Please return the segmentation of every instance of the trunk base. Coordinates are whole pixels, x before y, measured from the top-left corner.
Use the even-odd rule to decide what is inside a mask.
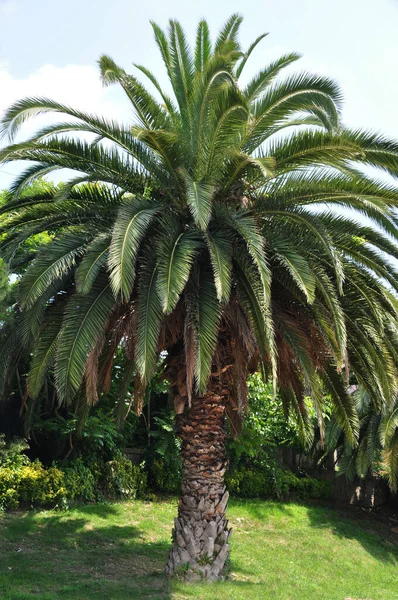
[[[227,573],[226,563],[229,556],[229,539],[233,530],[228,528],[228,520],[224,517],[229,494],[223,485],[220,491],[220,484],[216,483],[207,495],[202,495],[198,502],[198,496],[187,495],[183,494],[180,504],[179,517],[175,519],[175,526],[172,532],[173,545],[170,551],[166,571],[168,575],[178,576],[187,581],[195,581],[206,580],[210,581],[225,580]],[[200,481],[196,481],[196,485],[200,488]],[[205,481],[208,490],[209,481]],[[185,506],[188,510],[184,511]]]

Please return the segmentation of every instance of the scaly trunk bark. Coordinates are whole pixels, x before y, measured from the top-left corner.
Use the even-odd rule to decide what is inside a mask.
[[[225,408],[229,393],[227,389],[218,382],[213,380],[209,384],[208,391],[201,397],[193,397],[191,408],[186,407],[185,412],[177,417],[178,432],[182,440],[182,456],[183,460],[182,487],[178,513],[172,535],[173,543],[169,556],[166,572],[170,575],[179,574],[191,581],[205,579],[212,581],[225,578],[225,563],[229,553],[229,539],[232,532],[225,517],[228,495],[224,483],[224,475],[227,468],[225,418]]]

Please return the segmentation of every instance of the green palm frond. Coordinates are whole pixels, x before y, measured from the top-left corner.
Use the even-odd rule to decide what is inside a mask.
[[[102,55],[98,62],[103,84],[107,86],[112,84],[119,83],[134,107],[140,125],[151,129],[155,129],[163,127],[167,121],[168,115],[139,81],[133,76],[128,74],[120,67],[108,56]]]
[[[315,300],[316,280],[312,266],[308,262],[305,257],[300,254],[297,248],[291,245],[288,240],[280,239],[276,241],[273,237],[274,259],[279,265],[287,271],[298,287],[303,293],[310,304]]]
[[[23,348],[23,344],[21,343],[19,326],[16,326],[10,330],[6,329],[0,332],[1,333],[0,358],[0,399],[4,400],[6,396],[5,392],[8,384],[9,383],[10,373],[14,371],[21,357]]]
[[[243,17],[235,12],[227,21],[221,30],[216,40],[214,50],[215,54],[229,54],[232,52],[240,52],[240,47],[237,36],[243,19]]]
[[[261,95],[277,76],[281,70],[299,59],[301,55],[294,53],[289,53],[279,58],[257,74],[248,84],[244,93],[250,102],[254,102]]]
[[[157,350],[159,334],[163,315],[162,314],[161,296],[159,296],[157,288],[158,268],[153,254],[148,256],[145,266],[139,276],[137,303],[136,306],[136,332],[135,357],[137,368],[143,381],[148,382],[150,378],[153,374],[157,363]]]
[[[55,373],[58,393],[61,401],[72,401],[82,382],[89,353],[93,348],[99,338],[104,334],[107,321],[114,306],[114,300],[111,285],[105,276],[98,280],[89,293],[84,295],[74,294],[70,299],[66,307],[62,328],[58,337],[56,353]]]
[[[236,77],[239,78],[246,64],[252,53],[257,46],[268,34],[269,33],[264,33],[257,37],[255,41],[250,45],[248,49],[244,54],[236,70]]]
[[[234,271],[236,279],[238,293],[242,307],[247,316],[252,327],[262,361],[267,362],[270,356],[275,355],[273,323],[270,320],[270,309],[264,296],[263,285],[258,271],[248,256],[243,252],[238,252],[235,257],[236,263]]]
[[[270,296],[271,273],[265,251],[264,239],[253,216],[248,211],[240,211],[231,215],[234,228],[243,239],[247,246],[250,255],[259,272],[263,288],[264,300],[268,303]]]
[[[77,258],[82,255],[86,247],[87,241],[87,235],[84,231],[78,232],[71,231],[60,238],[54,240],[51,244],[50,249],[46,247],[28,269],[22,279],[20,291],[22,307],[29,308],[41,297],[46,293],[51,284],[58,280],[61,280],[66,273],[75,266]]]
[[[221,302],[228,302],[230,296],[231,284],[232,258],[232,241],[231,236],[228,231],[221,228],[217,228],[208,231],[206,238],[209,250],[218,300]]]
[[[59,335],[61,330],[64,313],[64,303],[62,302],[55,307],[48,310],[48,314],[44,318],[43,325],[34,348],[28,376],[28,387],[30,396],[34,399],[38,397],[45,380],[48,370],[53,364]]]
[[[330,366],[326,371],[320,374],[321,379],[326,393],[329,394],[333,404],[336,418],[345,434],[347,439],[352,446],[356,446],[359,430],[359,425],[358,416],[352,401],[346,390],[344,383],[339,376]]]
[[[209,28],[207,23],[205,20],[201,20],[198,26],[197,31],[194,63],[196,72],[198,73],[202,72],[211,55],[211,45]]]
[[[398,489],[398,434],[394,439],[391,445],[388,450],[385,454],[385,461],[388,466],[390,471],[389,475],[389,479],[390,485],[392,490],[396,493]]]
[[[109,251],[109,261],[108,261],[113,292],[116,296],[120,294],[122,300],[127,301],[131,293],[135,276],[135,264],[140,244],[150,223],[159,210],[159,206],[144,199],[135,199],[124,202],[120,208],[113,228],[111,241]]]
[[[185,231],[182,230],[179,222],[173,219],[168,219],[160,222],[163,232],[158,237],[157,244],[158,266],[157,289],[162,302],[163,313],[168,314],[174,309],[187,282],[191,271],[195,256],[197,253],[202,242],[197,230]]]
[[[206,229],[211,216],[212,202],[212,197],[214,193],[214,188],[206,183],[193,181],[188,174],[189,173],[182,172],[186,187],[187,202],[193,217],[197,226],[204,230]]]
[[[201,394],[205,392],[209,376],[210,376],[212,364],[217,341],[217,330],[221,315],[221,306],[217,299],[216,291],[211,270],[207,267],[201,269],[197,277],[195,299],[189,309],[190,318],[194,323],[196,347],[195,358],[195,378],[197,391]]]
[[[102,269],[106,266],[108,259],[111,238],[108,233],[103,233],[99,235],[87,246],[84,257],[76,270],[76,289],[79,294],[85,294],[89,292],[96,280],[101,269]]]
[[[189,99],[194,77],[194,67],[192,53],[185,36],[185,34],[179,22],[174,20],[170,20],[169,25],[169,51],[171,68],[173,73],[174,92],[176,96],[181,111],[189,113],[190,105]]]

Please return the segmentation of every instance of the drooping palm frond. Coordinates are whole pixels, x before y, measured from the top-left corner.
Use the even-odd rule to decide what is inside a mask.
[[[392,403],[381,410],[373,403],[371,395],[362,387],[357,390],[354,395],[360,420],[359,442],[357,446],[353,446],[344,436],[341,427],[333,419],[328,427],[327,444],[328,449],[333,450],[337,448],[339,458],[338,462],[339,472],[351,479],[355,476],[364,477],[375,472],[383,472],[387,477],[392,491],[397,492],[398,474],[397,447],[398,433],[398,405],[396,397]]]
[[[114,305],[114,299],[111,289],[111,284],[103,276],[91,290],[88,294],[82,295],[76,294],[72,296],[67,305],[60,333],[57,342],[55,372],[59,397],[61,402],[73,398],[82,382],[89,353],[95,345],[99,337],[105,333],[107,321]]]
[[[146,230],[154,216],[160,210],[157,205],[149,202],[145,199],[138,200],[132,199],[131,201],[127,201],[121,206],[113,228],[111,241],[109,251],[109,263],[110,277],[113,291],[116,297],[120,292],[122,300],[127,301],[131,294],[135,276],[135,264],[140,244],[144,238]]]

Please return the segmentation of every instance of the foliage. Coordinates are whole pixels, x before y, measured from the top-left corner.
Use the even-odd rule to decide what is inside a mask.
[[[113,458],[113,460],[108,462],[103,465],[101,476],[98,483],[101,490],[105,497],[114,498],[126,496],[134,498],[144,496],[146,489],[146,475],[138,465],[133,465],[130,460],[118,451]]]
[[[4,433],[0,433],[0,468],[9,466],[20,467],[29,464],[29,459],[25,452],[29,448],[29,444],[23,439],[15,439],[8,443],[6,442]]]
[[[154,417],[156,429],[151,430],[150,434],[154,441],[153,452],[154,456],[149,456],[148,466],[151,483],[155,490],[166,493],[179,493],[181,485],[181,477],[182,463],[180,451],[181,447],[180,439],[175,434],[173,419],[173,415],[165,416],[161,417]]]
[[[132,498],[144,496],[146,491],[146,475],[139,466],[133,464],[123,455],[119,451],[115,451],[111,461],[83,459],[79,458],[72,460],[59,462],[49,467],[45,467],[39,460],[32,461],[23,453],[28,445],[21,440],[11,443],[8,447],[2,444],[0,458],[0,509],[17,509],[21,504],[35,507],[56,506],[66,506],[78,500],[90,501],[128,497]]]
[[[360,431],[358,444],[354,446],[346,439],[336,420],[332,418],[326,431],[326,447],[329,452],[338,450],[338,472],[345,475],[351,480],[355,475],[362,477],[376,473],[386,477],[391,488],[396,493],[398,489],[398,396],[388,405],[381,408],[375,407],[370,396],[363,388],[359,388],[354,394],[360,419]]]
[[[145,496],[147,487],[146,480],[146,474],[140,466],[132,464],[130,460],[119,451],[115,451],[112,460],[106,461],[100,458],[87,457],[61,461],[56,463],[64,475],[65,486],[67,490],[65,501],[70,502],[81,500],[90,502],[104,499],[113,499],[127,497],[133,498]]]
[[[97,499],[96,478],[91,469],[85,465],[82,460],[83,459],[78,458],[60,464],[59,466],[62,470],[64,481],[64,485],[67,492],[67,498],[64,503],[68,501],[73,502],[77,500],[92,502]]]
[[[244,418],[239,436],[228,440],[228,453],[230,464],[235,465],[243,458],[256,458],[261,461],[263,455],[267,456],[266,449],[279,446],[299,445],[299,434],[295,420],[290,415],[287,419],[283,409],[283,404],[279,396],[274,394],[270,383],[264,382],[259,373],[255,373],[248,378],[248,411]]]
[[[181,460],[174,465],[165,465],[160,459],[155,459],[151,464],[149,473],[152,486],[155,491],[168,494],[172,493],[173,494],[179,493],[181,488]]]
[[[272,390],[262,383],[260,376],[253,376],[248,384],[251,389],[248,417],[244,421],[242,432],[237,440],[229,439],[228,448],[229,466],[226,476],[226,484],[230,492],[239,497],[258,497],[282,499],[297,498],[327,498],[330,494],[330,484],[304,475],[297,476],[288,469],[282,469],[275,459],[273,452],[276,446],[297,444],[297,433],[293,424],[288,424],[284,419],[283,411],[280,401],[272,397]],[[156,418],[159,429],[150,433],[156,440],[153,450],[155,456],[147,461],[146,467],[151,485],[155,491],[165,493],[179,493],[181,484],[181,469],[182,463],[179,451],[179,441],[174,432],[172,417],[167,418]]]
[[[67,496],[67,491],[64,485],[64,480],[62,471],[54,467],[46,468],[38,461],[21,466],[9,466],[0,468],[0,508],[5,509],[16,509],[20,504],[38,507],[39,506],[53,506],[57,504]]]
[[[17,283],[19,278],[25,271],[29,263],[43,247],[47,245],[52,239],[55,232],[42,231],[32,235],[27,239],[23,240],[16,250],[13,259],[11,274],[15,280],[11,285],[11,289]],[[49,184],[40,178],[28,184],[28,189],[22,193],[22,198],[31,194],[42,196]],[[10,199],[10,195],[8,190],[0,191],[0,212]],[[2,276],[1,281],[5,283],[3,278],[6,273],[9,275],[8,262],[0,262]],[[0,290],[4,289],[0,284]],[[58,188],[60,186],[54,186]]]
[[[67,455],[72,458],[82,456],[86,458],[96,458],[108,461],[123,444],[123,437],[116,424],[112,412],[99,408],[82,420],[77,414],[69,413],[66,418],[59,414],[50,418],[36,417],[32,427],[35,435],[41,434],[55,447],[62,449],[68,448]]]
[[[237,468],[226,474],[226,483],[231,493],[239,497],[248,498],[263,498],[283,500],[312,498],[313,499],[326,499],[330,497],[331,489],[331,483],[307,476],[299,477],[289,470],[281,468],[271,461],[264,469],[243,467]]]
[[[9,294],[9,290],[10,286],[9,281],[8,271],[6,263],[0,258],[0,320],[3,320],[5,316],[4,312],[8,309],[6,300]]]

